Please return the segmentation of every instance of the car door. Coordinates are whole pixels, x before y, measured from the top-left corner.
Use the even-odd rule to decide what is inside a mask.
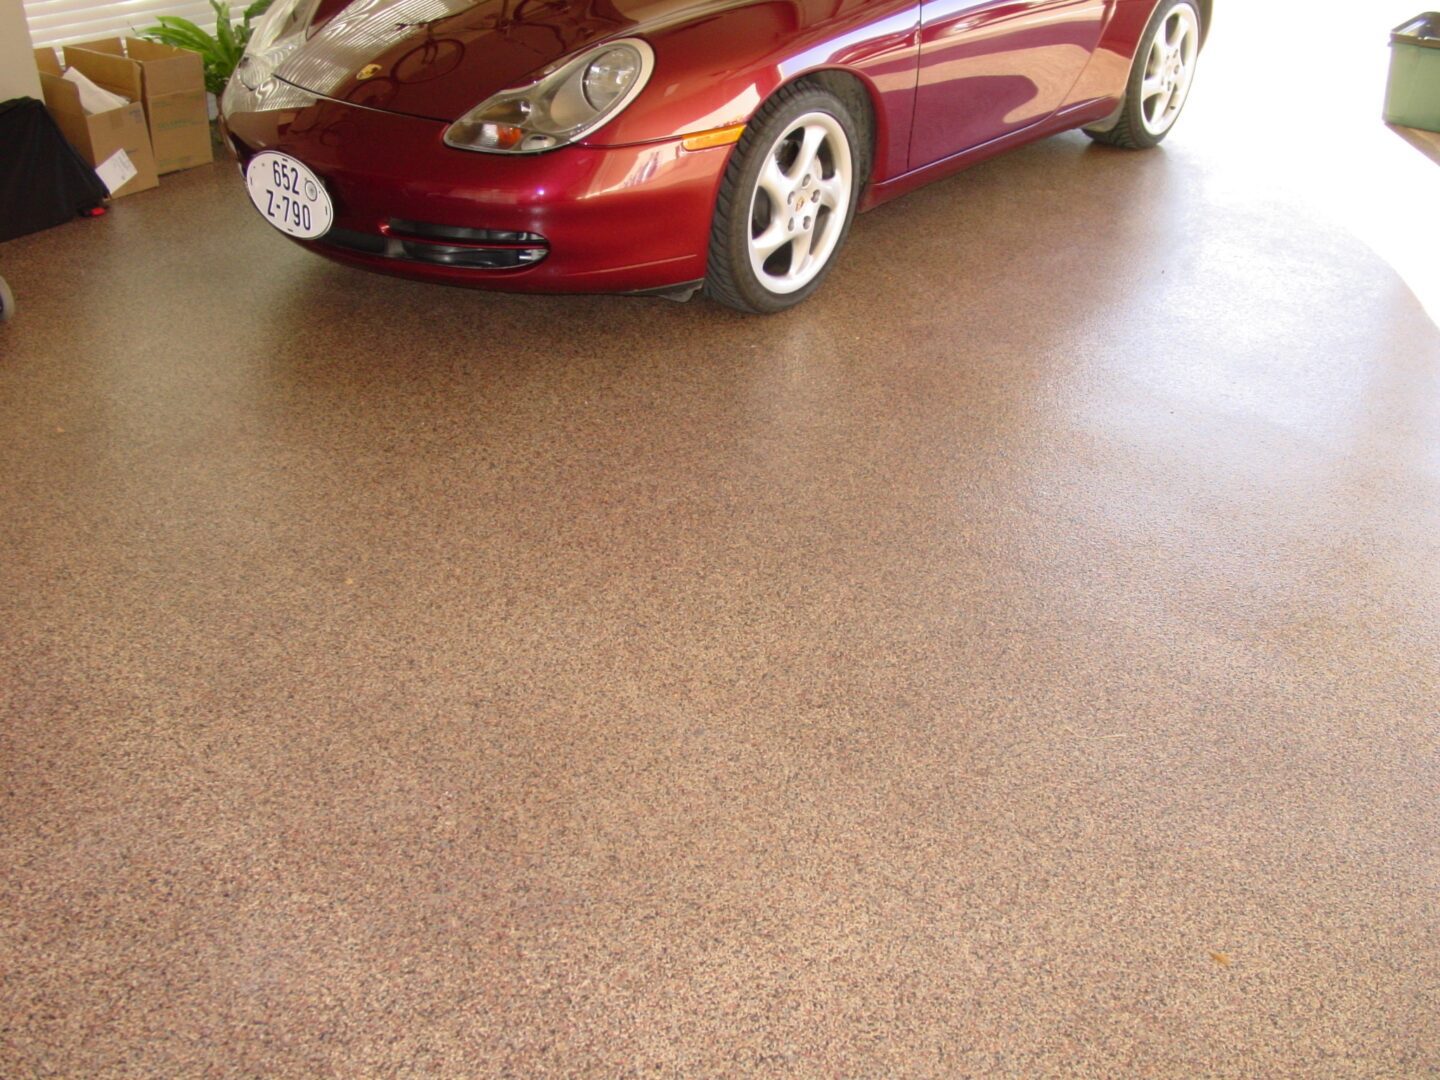
[[[922,0],[920,57],[910,155],[910,168],[920,167],[1042,121],[1054,113],[1066,99],[1096,47],[1115,0]]]

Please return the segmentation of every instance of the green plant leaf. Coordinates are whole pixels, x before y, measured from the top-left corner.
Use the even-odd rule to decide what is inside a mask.
[[[218,41],[189,20],[175,16],[158,16],[158,25],[145,31],[146,35],[167,44],[190,49],[200,53],[207,58],[215,57],[218,49]]]
[[[166,26],[189,33],[199,40],[205,40],[214,41],[213,36],[206,32],[193,22],[183,17],[167,15],[157,16],[157,22]]]
[[[229,6],[220,0],[211,0],[211,5],[216,14],[216,38],[221,47],[222,55],[228,58],[238,59],[235,39],[230,19]]]
[[[255,2],[250,4],[243,12],[243,22],[247,24],[267,11],[274,0],[255,0]]]

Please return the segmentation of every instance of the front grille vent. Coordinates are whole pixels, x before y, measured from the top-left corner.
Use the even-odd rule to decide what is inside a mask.
[[[398,260],[465,269],[488,270],[515,269],[539,263],[548,253],[548,244],[544,237],[530,232],[484,229],[418,222],[401,219],[388,219],[376,234],[333,227],[319,242],[345,250]]]
[[[431,241],[454,241],[485,244],[545,244],[544,238],[536,233],[504,230],[481,229],[425,223],[392,218],[387,222],[384,230],[389,235]]]

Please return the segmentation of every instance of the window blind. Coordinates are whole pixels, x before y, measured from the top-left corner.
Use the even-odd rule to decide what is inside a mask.
[[[213,8],[204,0],[123,0],[119,2],[99,3],[88,0],[24,0],[24,10],[35,46],[58,44],[94,38],[129,35],[154,24],[156,15],[178,15],[192,20],[206,30],[213,31],[215,19]]]

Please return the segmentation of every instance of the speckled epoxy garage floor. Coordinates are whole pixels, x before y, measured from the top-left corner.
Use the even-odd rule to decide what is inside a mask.
[[[1440,334],[1391,264],[1311,196],[1300,142],[1233,148],[1241,100],[1217,89],[1252,56],[1237,44],[1206,70],[1194,113],[1165,153],[1127,156],[1062,136],[864,217],[826,291],[794,314],[756,321],[698,302],[490,297],[372,277],[317,261],[264,229],[228,168],[201,169],[118,205],[110,217],[0,246],[23,310],[0,334],[0,1067],[9,1076],[949,1075],[1416,1075],[1440,1070]],[[1365,105],[1364,153],[1421,156],[1374,124]]]

